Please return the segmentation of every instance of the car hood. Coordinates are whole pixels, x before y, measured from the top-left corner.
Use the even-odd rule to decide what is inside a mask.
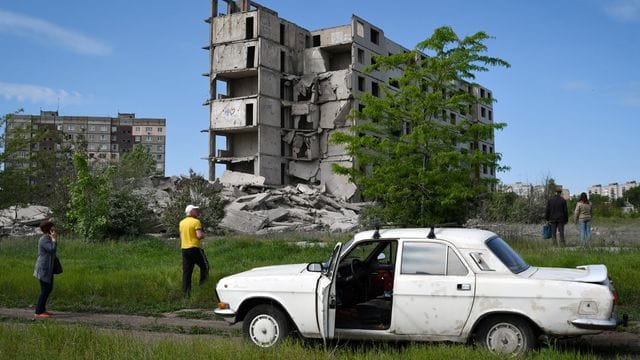
[[[244,277],[267,276],[279,276],[298,275],[306,272],[307,263],[302,264],[297,264],[279,265],[260,267],[254,268],[234,275],[232,276],[239,277]]]
[[[605,265],[600,264],[598,265],[589,265],[579,266],[574,269],[566,268],[554,268],[540,267],[529,277],[533,279],[549,280],[568,281],[572,281],[592,283],[601,283],[608,279],[608,272]]]

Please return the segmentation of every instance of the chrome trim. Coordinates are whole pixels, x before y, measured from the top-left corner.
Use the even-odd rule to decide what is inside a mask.
[[[570,321],[573,325],[579,328],[585,329],[602,330],[608,330],[615,329],[619,324],[616,314],[614,313],[610,318],[605,320],[601,319],[577,319]]]

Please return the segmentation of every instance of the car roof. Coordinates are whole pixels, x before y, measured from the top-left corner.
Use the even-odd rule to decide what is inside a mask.
[[[436,239],[449,241],[461,248],[485,248],[484,244],[486,240],[497,235],[490,231],[478,229],[460,228],[434,228],[434,231]],[[422,239],[427,240],[431,228],[409,228],[405,229],[379,229],[380,239]],[[375,229],[358,233],[354,237],[354,241],[369,240],[374,238]]]

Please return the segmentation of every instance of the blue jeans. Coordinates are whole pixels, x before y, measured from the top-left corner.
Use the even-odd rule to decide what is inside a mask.
[[[580,234],[580,241],[583,246],[589,245],[589,244],[591,240],[591,219],[587,220],[580,220],[579,222]]]

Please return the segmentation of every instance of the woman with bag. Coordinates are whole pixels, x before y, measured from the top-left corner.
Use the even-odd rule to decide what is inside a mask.
[[[38,257],[35,266],[34,275],[39,281],[41,290],[38,299],[35,311],[35,317],[43,318],[47,318],[52,315],[46,311],[46,303],[50,294],[53,290],[54,278],[54,274],[63,272],[56,255],[57,245],[57,235],[55,225],[50,221],[44,221],[40,224],[40,228],[43,233],[38,242]]]

